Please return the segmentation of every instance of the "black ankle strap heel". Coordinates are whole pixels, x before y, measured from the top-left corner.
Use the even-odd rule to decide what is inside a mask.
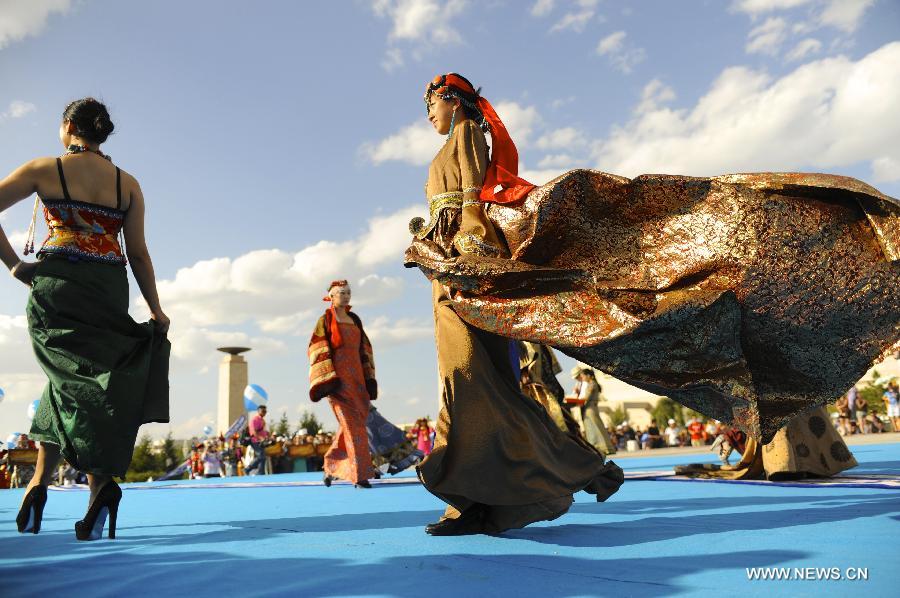
[[[41,526],[43,510],[47,499],[47,487],[42,485],[37,485],[32,488],[25,497],[21,508],[16,518],[17,527],[19,533],[27,533],[38,534]]]

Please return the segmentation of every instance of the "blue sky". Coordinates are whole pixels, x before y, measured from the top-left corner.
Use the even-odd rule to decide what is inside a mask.
[[[524,176],[540,184],[573,167],[589,167],[628,176],[649,172],[702,175],[769,170],[823,171],[857,177],[896,197],[900,194],[900,7],[895,0],[706,0],[622,2],[585,0],[397,0],[305,2],[0,0],[0,172],[5,174],[29,158],[61,152],[56,134],[62,108],[72,99],[92,94],[107,101],[117,130],[104,149],[141,182],[148,204],[148,240],[157,270],[164,307],[173,319],[172,430],[177,436],[197,433],[214,419],[219,345],[250,344],[251,380],[269,389],[272,415],[286,411],[293,422],[310,407],[333,426],[328,406],[308,403],[305,347],[327,282],[336,276],[352,279],[356,308],[373,338],[383,397],[377,402],[387,418],[405,422],[437,411],[437,389],[429,288],[420,272],[401,268],[408,218],[426,212],[422,191],[428,162],[442,141],[425,122],[421,91],[433,75],[454,70],[469,77],[495,105],[519,145]],[[0,279],[0,386],[7,394],[0,406],[0,434],[27,429],[26,406],[39,395],[43,382],[30,350],[22,316],[27,290],[10,279]],[[3,214],[1,224],[19,245],[30,217],[30,199]],[[136,296],[133,314],[146,316]],[[168,426],[147,428],[160,435]]]

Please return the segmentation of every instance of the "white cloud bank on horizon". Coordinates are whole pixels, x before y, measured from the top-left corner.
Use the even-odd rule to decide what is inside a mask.
[[[704,176],[733,172],[845,167],[868,161],[875,183],[900,180],[900,146],[896,141],[900,135],[900,78],[887,76],[900,64],[900,42],[892,42],[854,62],[842,56],[810,62],[779,78],[744,67],[726,68],[692,109],[678,109],[652,104],[624,125],[615,128],[608,138],[596,142],[593,155],[598,168],[626,176],[655,172]]]
[[[234,258],[224,257],[199,261],[176,272],[174,279],[157,281],[161,304],[173,322],[170,334],[174,357],[185,361],[206,362],[217,346],[249,344],[261,352],[282,353],[288,350],[288,342],[270,335],[300,336],[304,338],[311,333],[315,320],[324,309],[323,297],[331,279],[350,279],[354,306],[372,306],[396,300],[405,287],[401,278],[379,274],[378,267],[386,263],[398,264],[409,241],[408,222],[411,217],[422,215],[423,208],[414,206],[371,218],[366,229],[357,239],[341,241],[323,240],[294,252],[277,249],[255,250]],[[385,330],[384,335],[393,341],[416,340],[421,336],[410,332],[410,322],[390,323],[383,319],[378,322]],[[143,299],[139,298],[135,307],[142,313],[148,313]],[[262,334],[252,335],[245,332],[248,326],[258,328]]]
[[[38,34],[43,30],[50,15],[54,13],[64,13],[68,11],[72,4],[71,0],[0,0],[0,50],[29,36]]]

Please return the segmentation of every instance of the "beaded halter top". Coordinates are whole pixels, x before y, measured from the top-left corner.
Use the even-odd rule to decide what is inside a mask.
[[[62,255],[74,260],[78,259],[124,265],[126,261],[119,236],[124,223],[125,211],[121,210],[121,170],[116,167],[117,205],[116,209],[74,200],[70,197],[67,187],[61,159],[57,157],[57,165],[64,199],[42,199],[44,206],[44,217],[50,232],[37,254],[38,258],[50,255]]]

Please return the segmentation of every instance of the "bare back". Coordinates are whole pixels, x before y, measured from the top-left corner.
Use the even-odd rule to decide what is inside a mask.
[[[72,200],[115,209],[117,204],[116,166],[109,161],[94,154],[85,153],[62,156],[61,161],[65,182],[69,196]],[[66,197],[55,158],[41,159],[37,185],[38,196],[46,200],[62,200]],[[137,183],[133,176],[121,171],[121,210],[127,211],[130,206]]]

